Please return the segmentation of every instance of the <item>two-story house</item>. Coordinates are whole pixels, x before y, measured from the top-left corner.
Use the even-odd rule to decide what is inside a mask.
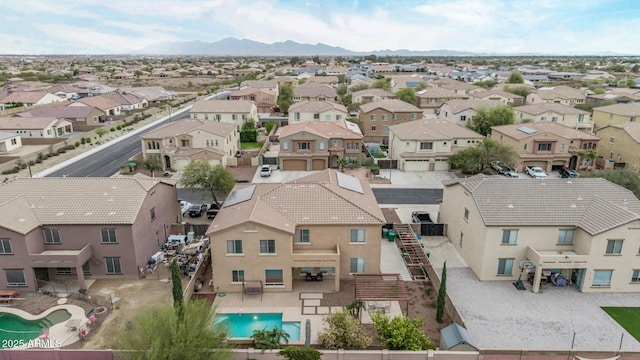
[[[388,99],[360,105],[359,110],[359,119],[363,127],[365,136],[364,141],[367,142],[388,143],[389,126],[423,118],[423,113],[421,109],[413,105],[398,99]]]
[[[352,103],[364,104],[377,101],[389,99],[397,99],[396,95],[390,92],[377,88],[370,88],[351,93],[352,99]]]
[[[598,152],[603,158],[602,165],[605,169],[618,168],[626,168],[638,171],[640,168],[640,133],[640,122],[617,123],[605,126],[596,130],[596,136],[603,140],[599,144]]]
[[[637,122],[640,118],[640,102],[635,102],[631,103],[622,103],[593,108],[593,121],[595,124],[596,129],[609,125],[627,122]]]
[[[144,271],[150,256],[159,251],[168,234],[169,225],[180,219],[180,212],[174,180],[153,178],[142,175],[135,176],[103,178],[17,178],[0,184],[0,289],[11,289],[30,292],[38,290],[46,282],[76,279],[80,289],[86,289],[86,279],[111,278],[137,278]]]
[[[448,158],[457,152],[481,142],[484,136],[464,127],[458,125],[446,119],[423,119],[395,125],[389,127],[389,154],[392,160],[398,160],[398,169],[405,171],[445,171],[449,170]]]
[[[490,138],[511,147],[517,152],[519,159],[516,166],[519,171],[524,171],[525,166],[537,166],[547,171],[557,170],[566,165],[572,169],[579,169],[588,166],[589,159],[580,156],[579,151],[587,149],[597,149],[600,138],[596,136],[559,124],[551,122],[533,122],[535,123],[505,125],[492,127]]]
[[[346,119],[348,115],[347,109],[344,105],[332,102],[322,101],[300,101],[292,104],[288,110],[288,123],[293,124],[311,121],[330,121]]]
[[[293,102],[306,101],[324,101],[335,102],[337,98],[337,94],[336,89],[331,86],[324,84],[316,82],[305,82],[304,84],[296,86],[293,90]]]
[[[564,284],[583,292],[640,292],[640,267],[637,260],[640,247],[640,239],[637,235],[640,224],[640,201],[628,190],[601,178],[557,179],[521,179],[516,181],[499,176],[478,175],[469,178],[446,181],[438,221],[447,224],[449,239],[480,281],[515,280],[532,281],[532,292],[539,292],[541,284],[552,282],[561,275]]]
[[[553,103],[543,103],[539,104],[514,107],[515,123],[530,122],[552,122],[557,123],[574,128],[589,133],[593,133],[593,124],[591,121],[591,113],[571,106]]]
[[[362,141],[363,137],[357,124],[343,120],[335,121],[307,122],[296,124],[290,124],[279,129],[278,134],[278,140],[280,144],[279,159],[280,170],[322,170],[329,167],[338,168],[339,159],[355,160],[361,162],[363,158],[362,153]]]
[[[505,106],[500,100],[449,100],[440,106],[437,112],[438,116],[449,120],[455,123],[466,127],[467,125],[480,109],[490,109],[497,106]]]
[[[526,103],[529,104],[551,103],[564,104],[562,105],[573,106],[585,103],[586,99],[585,95],[581,90],[572,88],[567,86],[557,86],[553,87],[544,87],[537,89],[537,91],[530,93],[526,98]]]
[[[289,292],[296,289],[296,282],[304,282],[308,274],[322,274],[323,281],[332,284],[332,291],[340,291],[340,280],[352,279],[352,274],[365,273],[380,273],[381,227],[386,221],[367,182],[333,170],[329,169],[285,183],[236,184],[206,233],[212,240],[211,249],[214,286],[219,292],[242,292],[245,286],[267,292]]]
[[[440,79],[434,80],[428,83],[433,87],[441,88],[450,90],[459,95],[470,95],[474,93],[479,92],[485,91],[485,89],[481,87],[445,77]]]
[[[233,101],[227,100],[202,100],[193,104],[190,110],[190,118],[196,119],[232,123],[237,125],[241,125],[247,121],[258,121],[258,112],[257,107],[253,101],[247,100],[237,100]]]
[[[229,100],[240,100],[253,101],[256,105],[258,113],[272,113],[277,106],[277,92],[278,91],[264,88],[258,88],[250,86],[245,87],[240,89],[229,94]]]
[[[73,126],[70,122],[63,119],[52,117],[26,117],[12,116],[10,117],[0,117],[0,131],[19,134],[21,138],[50,138],[63,137],[73,132]]]
[[[525,97],[515,94],[501,90],[488,90],[486,91],[476,92],[472,94],[473,98],[480,100],[496,100],[501,102],[506,105],[516,106],[523,105],[525,101]]]
[[[424,110],[425,114],[436,114],[438,109],[446,102],[452,100],[468,100],[471,96],[464,94],[458,94],[451,90],[442,88],[428,88],[417,92],[417,106]]]
[[[237,165],[235,156],[240,148],[240,138],[238,125],[230,123],[195,119],[184,119],[179,121],[167,124],[159,128],[146,133],[141,138],[143,156],[145,160],[150,156],[158,156],[162,160],[163,170],[175,170],[180,171],[192,161],[201,159],[209,161],[212,165],[233,166]]]
[[[27,111],[15,114],[15,116],[24,117],[45,117],[63,119],[71,123],[74,129],[78,131],[88,131],[101,126],[100,119],[104,116],[103,112],[96,108],[91,106],[50,106],[46,105],[29,109]]]

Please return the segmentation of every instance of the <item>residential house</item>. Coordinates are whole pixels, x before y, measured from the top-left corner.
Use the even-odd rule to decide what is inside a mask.
[[[382,100],[393,99],[397,99],[396,95],[392,93],[379,88],[370,88],[354,92],[351,94],[352,98],[352,103],[365,104],[370,102],[374,102]]]
[[[71,84],[59,84],[51,87],[47,89],[48,92],[53,94],[63,99],[68,100],[78,99],[80,96],[78,93],[79,88]]]
[[[118,93],[103,94],[102,97],[103,97],[112,101],[120,105],[121,112],[125,112],[144,109],[148,107],[148,100],[140,96],[134,94]]]
[[[449,100],[440,106],[437,112],[438,116],[442,117],[454,122],[459,125],[466,126],[479,110],[483,109],[487,110],[495,107],[504,105],[501,101],[495,100]]]
[[[476,92],[470,95],[476,99],[481,100],[496,100],[506,105],[516,106],[523,105],[525,100],[525,97],[507,92],[502,90],[490,90],[486,91]]]
[[[269,91],[276,94],[276,98],[279,90],[279,82],[275,79],[271,80],[246,80],[240,83],[240,89],[250,88],[254,88]]]
[[[86,279],[113,279],[128,278],[137,279],[144,272],[149,258],[160,249],[168,234],[169,225],[180,219],[175,181],[166,179],[153,179],[140,174],[135,176],[100,178],[18,178],[7,181],[0,186],[0,250],[2,261],[0,268],[0,289],[33,292],[49,282],[76,280],[79,288],[87,290]]]
[[[122,113],[122,107],[119,103],[112,100],[101,95],[83,98],[68,105],[69,106],[88,106],[96,108],[103,112],[104,116],[100,120],[101,122],[113,120],[112,119],[113,116],[120,116]]]
[[[451,100],[466,100],[470,99],[470,95],[458,94],[454,92],[454,91],[442,88],[428,88],[417,92],[417,106],[424,110],[425,114],[436,114],[438,110],[442,105],[444,103]]]
[[[579,151],[587,149],[597,149],[600,138],[582,131],[563,125],[551,122],[533,122],[533,123],[496,126],[492,127],[490,138],[503,144],[511,146],[518,154],[519,158],[515,165],[518,170],[524,172],[525,166],[538,166],[547,172],[560,169],[565,165],[572,169],[578,169],[586,167],[589,160],[580,156]]]
[[[389,126],[423,118],[423,114],[421,109],[413,105],[398,99],[387,99],[360,105],[359,110],[359,119],[363,127],[365,136],[364,141],[369,142],[388,143]]]
[[[336,102],[337,96],[335,88],[325,84],[314,82],[305,82],[304,84],[296,86],[293,90],[293,101],[296,102],[307,100],[308,101],[323,101]]]
[[[583,292],[640,292],[640,275],[637,259],[640,242],[637,231],[640,226],[640,201],[628,190],[601,178],[555,179],[521,179],[516,181],[504,177],[478,175],[469,178],[446,181],[438,221],[447,224],[450,241],[480,281],[531,281],[533,293],[539,292],[541,284],[559,283]]]
[[[389,126],[389,155],[391,159],[398,161],[398,169],[405,171],[445,171],[449,170],[448,158],[457,152],[481,142],[485,137],[465,127],[460,126],[446,119],[423,119],[421,120],[411,121],[395,125]]]
[[[636,102],[640,102],[640,95],[638,95],[627,93],[612,92],[608,92],[603,94],[590,94],[586,96],[586,103],[592,104],[596,107],[614,104]]]
[[[602,141],[600,142],[598,152],[603,157],[602,165],[605,169],[618,168],[626,168],[636,170],[640,170],[640,122],[626,123],[616,123],[602,127],[596,130],[596,134]]]
[[[459,95],[470,95],[474,93],[479,92],[485,91],[485,89],[481,87],[460,81],[447,78],[442,78],[440,79],[434,80],[428,83],[433,87],[442,88],[450,90]]]
[[[354,87],[358,87],[363,85],[372,86],[373,84],[376,80],[373,79],[365,76],[357,76],[361,74],[354,74],[350,80],[348,87],[349,90],[353,89]]]
[[[4,98],[0,99],[0,103],[7,104],[12,104],[20,103],[26,107],[30,107],[61,102],[65,100],[60,97],[45,91],[16,91],[14,92],[9,92]]]
[[[332,291],[339,291],[341,280],[352,279],[352,274],[380,272],[381,228],[386,221],[367,182],[333,170],[328,169],[285,183],[236,184],[206,233],[213,240],[211,245],[212,267],[214,286],[218,292],[242,292],[247,288],[257,292],[289,292],[296,289],[296,283],[304,282],[308,273],[332,285]]]
[[[362,142],[363,136],[357,124],[343,120],[334,121],[311,121],[285,126],[278,129],[278,141],[281,147],[278,154],[279,168],[285,171],[290,170],[322,170],[328,168],[338,168],[340,158],[361,163],[363,159],[362,150]]]
[[[259,121],[257,106],[253,101],[245,100],[202,100],[195,102],[190,110],[190,117],[193,119],[207,120],[232,123],[237,125],[241,125],[247,121]]]
[[[100,121],[104,114],[103,112],[96,108],[91,106],[49,106],[45,105],[30,109],[24,112],[13,115],[26,118],[35,117],[54,118],[63,119],[71,123],[76,131],[88,131],[100,126],[101,126]]]
[[[245,87],[240,89],[229,94],[229,100],[243,100],[256,102],[255,103],[259,113],[272,113],[278,107],[277,102],[277,92],[273,90],[264,88],[258,88],[250,86]]]
[[[396,92],[402,89],[407,88],[415,88],[422,84],[426,84],[427,81],[430,80],[425,74],[414,74],[410,75],[391,75],[385,76],[391,79],[392,89]]]
[[[172,91],[167,90],[161,86],[154,86],[150,87],[141,87],[121,88],[120,91],[124,93],[131,94],[141,97],[145,99],[150,103],[155,104],[160,104],[177,98],[177,94]]]
[[[22,143],[20,135],[18,134],[7,132],[0,132],[0,154],[5,154],[9,153],[14,150],[20,149],[22,147]]]
[[[593,122],[595,123],[596,129],[609,125],[627,122],[636,122],[640,117],[640,102],[635,102],[631,103],[622,103],[593,108]]]
[[[303,101],[294,103],[289,107],[288,116],[288,124],[294,124],[299,122],[316,121],[324,121],[341,120],[347,118],[348,114],[346,107],[344,105],[325,101]]]
[[[0,131],[18,134],[23,138],[52,138],[61,137],[73,133],[73,125],[69,122],[65,120],[53,117],[24,117],[12,116],[10,117],[0,117]]]
[[[67,85],[76,88],[76,92],[79,98],[96,96],[111,93],[117,91],[117,89],[106,85],[94,82],[86,81],[78,81]],[[68,89],[64,91],[69,91]]]
[[[515,118],[515,123],[530,122],[543,122],[548,121],[561,124],[567,126],[589,133],[593,133],[593,124],[590,119],[591,113],[574,107],[553,103],[542,103],[540,104],[520,106],[514,108]]]
[[[554,87],[544,87],[537,89],[537,91],[530,93],[526,98],[526,104],[555,103],[571,106],[585,103],[586,97],[584,93],[578,89],[576,89],[566,86],[556,86]]]
[[[338,76],[320,75],[321,76],[316,75],[316,76],[311,77],[306,81],[311,82],[320,83],[332,86],[338,86],[339,80]]]
[[[176,122],[169,123],[159,128],[146,133],[141,138],[143,156],[145,160],[151,156],[160,156],[164,170],[182,171],[191,161],[201,159],[208,160],[212,165],[233,166],[237,165],[235,156],[240,148],[240,132],[237,124],[198,119],[184,119]]]

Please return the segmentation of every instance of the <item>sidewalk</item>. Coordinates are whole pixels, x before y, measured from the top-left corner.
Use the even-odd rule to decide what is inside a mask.
[[[379,176],[390,180],[392,184],[371,184],[371,188],[418,188],[443,189],[442,181],[447,180],[456,179],[455,173],[446,171],[409,171],[407,172],[394,169],[389,170],[381,168]]]

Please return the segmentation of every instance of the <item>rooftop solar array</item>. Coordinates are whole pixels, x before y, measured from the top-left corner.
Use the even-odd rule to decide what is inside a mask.
[[[250,200],[252,197],[256,188],[256,185],[252,185],[235,191],[234,191],[228,196],[223,205],[223,207],[227,207],[231,206]]]
[[[345,189],[353,191],[358,193],[363,194],[362,186],[360,182],[357,178],[338,172],[336,172],[338,186]]]
[[[537,133],[537,130],[529,128],[530,127],[523,126],[516,129],[527,134],[533,134]]]

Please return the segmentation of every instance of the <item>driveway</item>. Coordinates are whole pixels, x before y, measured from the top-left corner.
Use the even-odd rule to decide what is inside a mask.
[[[443,191],[442,189],[425,189],[417,188],[419,189],[407,188],[379,188],[377,187],[372,189],[378,203],[379,204],[437,204],[442,199]]]

